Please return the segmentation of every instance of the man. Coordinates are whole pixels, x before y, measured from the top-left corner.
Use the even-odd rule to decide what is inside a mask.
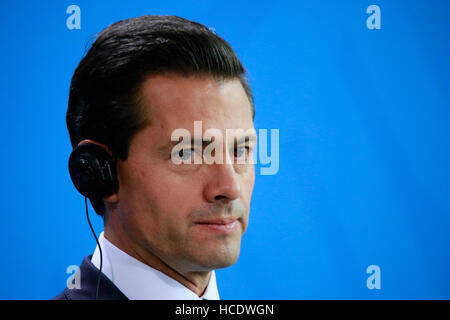
[[[93,146],[106,152],[116,176],[116,186],[100,197],[87,192],[95,211],[104,218],[104,229],[94,254],[85,258],[79,268],[80,288],[66,289],[54,299],[219,299],[214,270],[227,267],[235,263],[239,257],[241,238],[248,224],[251,195],[254,183],[254,166],[249,161],[257,139],[241,133],[253,130],[254,106],[251,90],[245,78],[245,70],[230,46],[222,39],[203,25],[176,16],[143,16],[118,22],[103,30],[77,68],[72,79],[66,120],[74,152],[83,146]],[[218,161],[197,161],[205,156],[204,150],[215,140],[223,142],[211,153],[224,157]],[[214,139],[205,139],[207,129],[214,129],[217,134]],[[173,136],[178,129],[183,129],[192,136]],[[238,135],[225,135],[228,129],[240,130]],[[202,130],[200,140],[197,132],[200,121]],[[87,183],[96,183],[92,175]]]

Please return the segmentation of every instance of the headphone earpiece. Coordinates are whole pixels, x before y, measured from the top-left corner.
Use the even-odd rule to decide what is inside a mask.
[[[93,143],[88,143],[77,146],[72,152],[69,159],[69,172],[73,183],[77,190],[84,196],[88,198],[101,198],[114,193],[118,192],[118,182],[116,168],[116,162],[103,147]]]

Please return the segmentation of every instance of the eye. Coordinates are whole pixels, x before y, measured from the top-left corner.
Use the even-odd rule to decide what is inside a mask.
[[[235,156],[236,158],[240,158],[247,155],[249,153],[250,149],[248,146],[244,146],[246,147],[239,147],[235,149]]]
[[[195,152],[193,148],[184,148],[186,149],[181,149],[178,151],[178,155],[181,160],[185,161],[190,160],[194,153]]]

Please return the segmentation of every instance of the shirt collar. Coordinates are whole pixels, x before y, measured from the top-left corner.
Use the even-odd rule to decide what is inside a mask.
[[[134,258],[115,246],[104,237],[103,231],[98,239],[101,246],[103,259],[102,264],[102,271],[116,286],[119,290],[131,300],[198,300],[202,299],[211,300],[218,300],[220,299],[217,287],[215,272],[212,271],[209,283],[203,295],[199,297],[192,291],[174,279]],[[100,254],[98,245],[90,261],[98,268],[100,267]]]

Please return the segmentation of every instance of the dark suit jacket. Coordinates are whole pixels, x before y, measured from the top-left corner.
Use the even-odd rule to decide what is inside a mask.
[[[63,292],[54,297],[53,300],[95,300],[96,296],[97,282],[99,270],[95,267],[91,261],[92,254],[83,259],[82,263],[79,270],[81,278],[80,289],[69,289],[66,287]],[[100,284],[99,288],[98,299],[107,300],[129,300],[102,272],[101,274]]]

